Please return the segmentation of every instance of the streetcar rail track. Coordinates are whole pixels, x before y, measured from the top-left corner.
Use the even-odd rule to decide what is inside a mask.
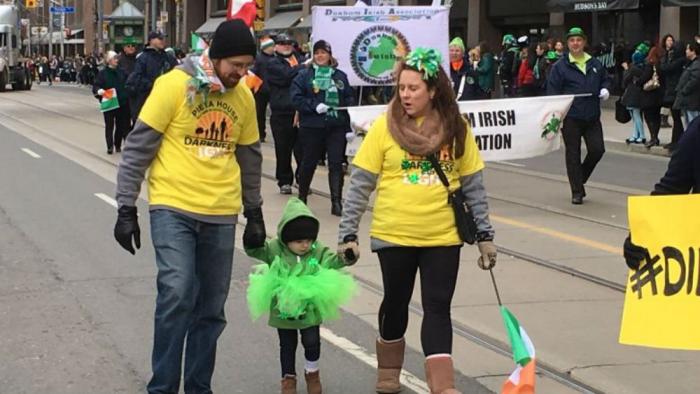
[[[547,260],[542,259],[504,247],[498,246],[499,252],[539,266],[573,276],[579,279],[584,280],[615,291],[624,292],[625,288],[623,285]],[[453,331],[460,337],[500,355],[507,357],[511,357],[511,351],[508,345],[486,334],[453,320]],[[537,372],[569,388],[583,393],[598,394],[602,392],[572,377],[567,372],[562,372],[538,359]],[[48,133],[15,116],[2,112],[0,115],[12,120],[25,126],[44,136],[112,166],[117,167],[117,164],[101,155],[88,150],[79,145]],[[494,199],[517,205],[540,209],[551,213],[596,223],[602,225],[626,230],[625,227],[559,211],[554,211],[550,208],[537,206],[519,201],[512,201],[508,198],[489,196]],[[63,117],[95,126],[103,126],[98,123],[45,108],[19,100],[12,100],[31,107]],[[379,296],[384,296],[380,285],[370,280],[354,276],[362,287]],[[422,317],[423,311],[419,303],[412,301],[408,308],[414,313]],[[330,194],[324,191],[312,188],[312,193],[330,200]],[[274,176],[263,172],[262,177],[269,180],[276,180]],[[4,97],[0,96],[1,100],[10,100]],[[374,207],[368,207],[369,211]]]

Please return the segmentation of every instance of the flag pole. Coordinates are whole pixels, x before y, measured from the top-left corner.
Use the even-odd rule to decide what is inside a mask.
[[[502,304],[499,292],[492,269],[489,269],[489,271],[492,281],[499,306],[502,306]]]

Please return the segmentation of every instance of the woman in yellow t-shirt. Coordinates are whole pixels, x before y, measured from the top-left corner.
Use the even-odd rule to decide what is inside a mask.
[[[462,241],[458,234],[447,191],[427,157],[435,154],[442,170],[448,178],[451,190],[461,189],[476,221],[481,268],[490,269],[496,262],[496,249],[493,243],[493,230],[489,222],[487,200],[482,180],[483,163],[468,123],[460,114],[450,82],[442,67],[439,53],[431,49],[416,48],[397,67],[397,84],[394,96],[387,109],[372,125],[354,161],[339,231],[340,252],[345,253],[348,249],[357,254],[357,234],[360,220],[367,207],[371,192],[377,188],[371,228],[371,249],[378,254],[385,294],[379,312],[379,337],[377,341],[378,377],[376,389],[381,393],[396,393],[400,391],[399,379],[405,346],[404,335],[408,321],[408,309],[417,273],[420,269],[422,302],[424,313],[421,337],[428,385],[433,393],[455,393],[452,360],[452,327],[450,311],[457,278]]]

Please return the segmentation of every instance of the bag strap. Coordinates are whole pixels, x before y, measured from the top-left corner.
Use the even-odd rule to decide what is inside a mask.
[[[449,181],[446,176],[441,167],[434,153],[427,156],[427,157],[430,162],[432,166],[435,170],[438,176],[443,184],[447,189],[449,194]]]

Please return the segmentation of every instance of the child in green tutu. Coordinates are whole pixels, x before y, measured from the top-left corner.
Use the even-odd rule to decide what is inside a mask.
[[[322,321],[339,317],[339,306],[349,301],[355,291],[355,283],[350,275],[340,270],[343,266],[355,264],[356,260],[352,254],[341,256],[318,241],[319,221],[302,201],[294,197],[288,201],[277,229],[277,237],[260,245],[244,245],[247,254],[266,263],[257,265],[250,277],[247,297],[251,316],[255,319],[269,312],[269,325],[277,328],[280,341],[280,352],[282,372],[281,390],[283,394],[296,394],[295,357],[299,334],[305,351],[305,376],[308,394],[318,394],[322,393],[319,371],[320,345],[320,325]]]

